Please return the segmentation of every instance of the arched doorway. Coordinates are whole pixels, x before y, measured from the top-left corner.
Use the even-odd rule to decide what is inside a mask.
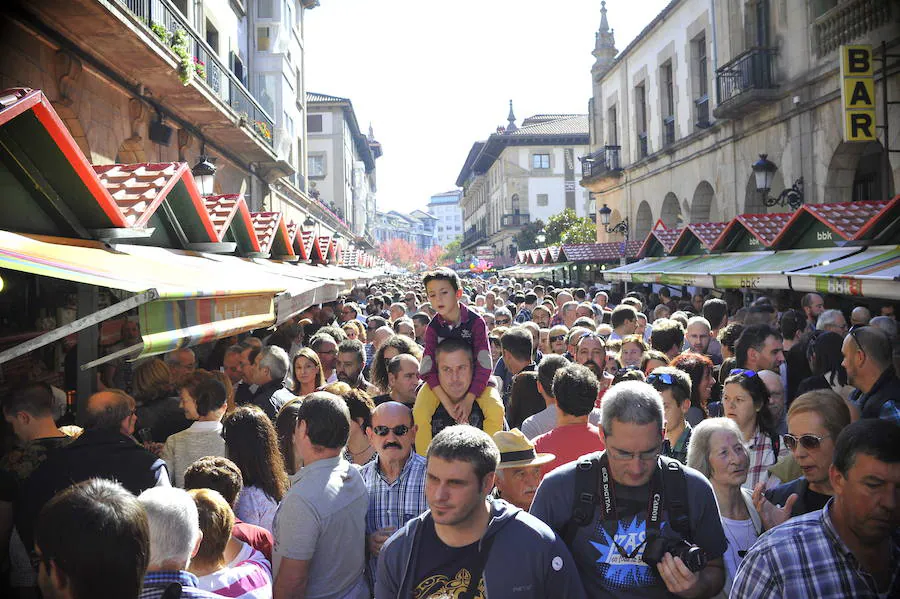
[[[694,192],[691,205],[690,218],[690,223],[697,223],[710,222],[711,214],[711,208],[715,201],[714,191],[711,185],[706,181],[701,181],[698,185]]]
[[[662,205],[660,217],[666,227],[671,228],[677,227],[682,220],[681,213],[681,207],[677,197],[673,192],[668,192],[665,197]]]
[[[652,212],[649,203],[645,200],[640,203],[636,215],[634,227],[634,233],[629,237],[633,239],[643,241],[649,233],[653,224]]]
[[[884,149],[879,141],[874,141],[863,144],[843,142],[838,145],[830,161],[826,178],[824,199],[825,203],[889,199],[894,193],[894,184],[891,169],[883,169]],[[885,197],[883,177],[887,177],[888,192]]]

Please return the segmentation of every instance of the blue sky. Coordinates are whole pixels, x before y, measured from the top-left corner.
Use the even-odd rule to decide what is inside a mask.
[[[350,98],[364,132],[371,121],[385,154],[377,161],[378,209],[408,211],[425,206],[430,195],[452,189],[471,145],[506,123],[509,99],[513,100],[518,124],[527,116],[542,113],[586,113],[591,91],[591,53],[601,16],[599,0],[322,0],[320,6],[305,13],[306,80],[307,90]],[[607,0],[608,19],[620,51],[653,19],[669,0]]]

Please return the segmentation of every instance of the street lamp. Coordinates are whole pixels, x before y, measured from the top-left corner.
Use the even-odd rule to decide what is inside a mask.
[[[760,159],[752,165],[757,190],[761,195],[764,205],[768,207],[789,205],[791,209],[796,210],[804,203],[803,182],[802,176],[795,181],[791,188],[786,188],[776,197],[770,197],[769,193],[777,166],[767,159],[767,154],[759,154]]]
[[[314,226],[315,222],[311,215],[308,215],[304,221],[303,224],[305,227],[310,228]]]
[[[604,225],[605,230],[608,234],[617,233],[622,234],[627,241],[629,230],[629,226],[628,217],[626,217],[620,222],[611,227],[609,225],[610,217],[612,210],[604,203],[602,208],[597,212],[599,212],[601,224]]]
[[[205,147],[204,147],[197,163],[192,169],[192,173],[202,196],[212,195],[214,190],[214,179],[217,168],[213,163],[216,159],[210,157],[205,154]]]
[[[541,245],[542,247],[546,240],[546,235],[543,233],[538,233],[535,237],[536,242],[540,245]]]

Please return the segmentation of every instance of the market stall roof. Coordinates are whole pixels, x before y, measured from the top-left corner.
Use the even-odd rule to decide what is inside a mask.
[[[868,241],[879,243],[895,243],[900,241],[900,195],[890,200],[830,203],[820,204],[804,204],[787,223],[773,242],[775,248],[831,247],[853,242]]]
[[[716,240],[724,230],[727,224],[726,222],[709,222],[707,223],[691,223],[684,227],[670,249],[669,253],[673,255],[694,255],[708,253],[711,251]]]
[[[91,239],[94,231],[128,227],[126,221],[109,193],[103,186],[67,128],[42,91],[25,88],[15,88],[0,92],[0,184],[4,205],[16,208],[3,210],[0,219],[0,229],[30,233]]]
[[[872,246],[859,253],[791,275],[791,285],[794,290],[801,291],[884,298],[894,300],[900,300],[900,244],[889,246]]]
[[[330,236],[324,236],[320,235],[315,237],[313,244],[313,250],[311,254],[311,258],[313,262],[326,263],[330,260],[333,251],[332,244],[332,240]]]
[[[609,280],[623,280],[638,283],[653,283],[718,288],[790,289],[789,277],[792,273],[837,260],[861,250],[852,248],[828,248],[773,251],[741,252],[720,254],[647,258],[635,263],[605,272],[604,277]]]
[[[610,242],[583,244],[563,244],[562,251],[565,260],[578,263],[585,262],[592,263],[615,262],[620,260],[624,251],[626,257],[634,257],[640,246],[641,241]]]
[[[519,263],[523,263],[526,259],[526,251],[522,250],[518,250],[517,253],[517,262]]]
[[[548,249],[548,257],[551,262],[556,262],[560,261],[560,257],[563,249],[559,246],[550,246],[546,249]],[[564,259],[564,254],[562,254],[562,255]]]
[[[0,230],[0,267],[33,274],[126,291],[135,295],[98,313],[29,341],[26,347],[19,346],[0,355],[0,361],[7,360],[137,306],[139,312],[143,345],[133,350],[142,355],[153,355],[257,328],[266,327],[286,319],[306,306],[296,308],[303,300],[328,301],[336,298],[339,290],[326,280],[314,280],[288,264],[275,275],[269,267],[261,268],[252,261],[238,257],[187,252],[137,245],[116,245],[114,249],[98,242],[41,237],[36,238]]]
[[[199,193],[188,165],[182,162],[153,163],[93,165],[93,169],[103,185],[114,199],[129,228],[149,230],[150,236],[133,239],[135,243],[178,249],[189,249],[193,243],[215,243],[219,240],[205,204]]]
[[[643,242],[637,254],[638,258],[650,257],[667,255],[682,232],[682,228],[668,228],[660,218],[655,224],[646,238]]]
[[[260,253],[275,258],[291,259],[296,258],[292,241],[289,236],[282,212],[250,212],[252,224],[260,243]]]
[[[259,254],[261,252],[259,240],[252,223],[250,211],[242,194],[225,194],[204,197],[204,201],[214,227],[219,242],[232,242],[236,244],[237,253],[244,256]]]
[[[774,242],[792,215],[788,213],[774,213],[770,214],[740,214],[730,221],[714,243],[712,249],[717,251],[738,252],[753,251],[772,248]]]

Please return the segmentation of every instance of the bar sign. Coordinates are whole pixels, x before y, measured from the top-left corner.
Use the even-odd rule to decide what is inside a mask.
[[[876,140],[875,103],[873,67],[873,54],[871,45],[841,45],[841,54],[842,101],[844,113],[844,140],[850,142],[867,142]]]

